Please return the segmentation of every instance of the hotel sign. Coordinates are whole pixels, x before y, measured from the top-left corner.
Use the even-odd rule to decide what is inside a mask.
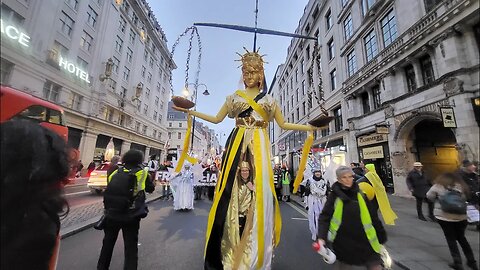
[[[359,137],[357,139],[357,145],[359,146],[363,146],[380,143],[389,141],[388,140],[388,135],[386,134],[376,134],[378,133],[373,134]]]
[[[62,57],[60,55],[59,60],[59,66],[71,73],[75,75],[75,76],[88,83],[90,83],[89,78],[89,74],[82,70],[77,66],[73,63],[68,61]]]
[[[29,47],[30,37],[26,34],[22,32],[14,26],[9,24],[4,24],[3,20],[0,19],[1,30],[1,34],[4,35],[10,39],[15,40],[20,44],[25,47]]]
[[[451,128],[455,128],[457,127],[455,117],[454,111],[452,107],[441,107],[440,109],[444,127]]]
[[[383,146],[374,146],[376,147],[371,147],[362,149],[363,155],[363,159],[371,159],[384,158]]]

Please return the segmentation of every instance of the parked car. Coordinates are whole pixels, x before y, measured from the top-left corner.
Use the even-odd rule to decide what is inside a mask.
[[[110,162],[106,162],[102,163],[98,166],[92,171],[88,180],[87,185],[92,193],[100,194],[100,193],[106,189],[107,183],[107,171],[110,167]]]

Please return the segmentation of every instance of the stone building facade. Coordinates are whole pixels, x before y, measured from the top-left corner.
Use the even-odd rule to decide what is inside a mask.
[[[143,151],[147,159],[150,154],[165,155],[164,144],[167,134],[165,126],[166,122],[167,105],[165,101],[169,99],[169,83],[171,71],[175,67],[167,47],[167,41],[161,28],[146,1],[142,0],[107,1],[81,1],[77,0],[51,1],[42,0],[34,1],[7,0],[2,2],[1,83],[60,105],[64,108],[69,132],[69,144],[81,151],[81,161],[87,165],[93,159],[98,160],[104,152],[107,144],[112,139],[115,145],[116,154],[123,154],[129,149],[134,148]],[[20,45],[14,29],[29,36],[28,46]],[[107,63],[111,63],[112,68],[110,76],[105,76]]]

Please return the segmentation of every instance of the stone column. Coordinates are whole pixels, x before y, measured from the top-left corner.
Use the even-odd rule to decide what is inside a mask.
[[[130,148],[131,146],[131,142],[126,141],[124,140],[121,147],[120,155],[124,155]]]
[[[144,161],[147,162],[150,160],[150,149],[152,149],[148,146],[147,145],[145,150],[144,157]]]
[[[418,88],[424,85],[423,80],[422,72],[421,68],[420,63],[417,59],[412,59],[410,63],[411,63],[414,69],[415,75],[416,84],[417,88]]]
[[[81,160],[87,164],[88,164],[93,160],[96,143],[98,135],[98,134],[90,132],[91,131],[84,131],[82,135],[82,136],[79,149],[80,151]]]

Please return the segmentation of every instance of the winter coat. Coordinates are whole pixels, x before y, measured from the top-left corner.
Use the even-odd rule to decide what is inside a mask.
[[[339,183],[337,182],[332,185],[332,191],[329,195],[318,222],[318,238],[327,241],[327,237],[331,220],[335,209],[334,204],[336,199],[339,198],[344,202],[342,220],[335,239],[333,243],[329,243],[337,257],[338,260],[351,265],[364,265],[368,262],[381,261],[380,255],[374,251],[369,242],[366,235],[361,221],[359,204],[357,199],[357,195],[359,188],[355,182],[350,189],[346,189]],[[376,231],[380,245],[386,242],[387,236],[384,228],[378,217],[377,212],[366,197],[365,200],[371,217],[372,223]]]
[[[460,169],[458,173],[462,178],[469,188],[470,194],[468,201],[470,204],[477,205],[479,204],[479,193],[478,195],[479,189],[479,176],[474,172],[469,172],[463,169]]]
[[[440,203],[435,203],[434,215],[437,219],[445,221],[454,222],[462,221],[467,219],[467,214],[455,214],[444,212],[441,208]],[[429,200],[433,202],[436,202],[438,198],[444,195],[448,191],[444,186],[439,184],[435,184],[429,190],[426,195]],[[452,186],[451,189],[461,192],[463,197],[466,199],[466,196],[462,187],[460,184],[456,184],[453,188]]]
[[[429,181],[426,177],[424,172],[420,173],[414,169],[414,170],[410,171],[406,179],[407,187],[408,185],[409,190],[413,190],[412,195],[419,198],[425,198],[426,196],[427,191],[430,189],[431,185]]]

